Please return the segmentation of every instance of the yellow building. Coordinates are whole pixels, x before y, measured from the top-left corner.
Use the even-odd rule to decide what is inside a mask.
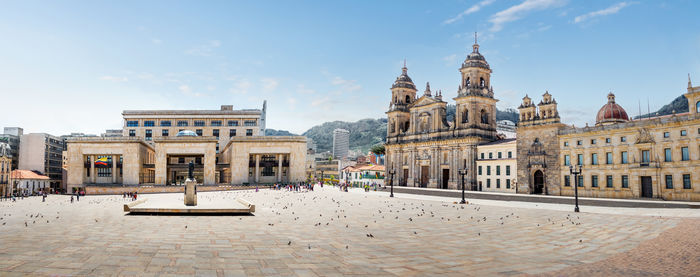
[[[477,146],[478,157],[476,161],[477,171],[477,180],[479,191],[515,193],[517,180],[516,174],[517,170],[517,162],[516,139],[503,139]]]
[[[574,187],[577,183],[579,196],[621,198],[659,198],[667,200],[679,200],[700,201],[700,87],[693,87],[689,79],[686,97],[689,104],[689,111],[670,115],[630,120],[622,107],[615,102],[615,96],[610,92],[607,102],[599,111],[596,118],[596,125],[592,127],[576,128],[559,123],[555,105],[550,116],[544,116],[541,107],[539,114],[526,96],[520,108],[521,124],[518,128],[518,173],[519,193],[539,193],[559,195],[574,195]],[[583,165],[583,172],[575,181],[568,168],[579,164]]]

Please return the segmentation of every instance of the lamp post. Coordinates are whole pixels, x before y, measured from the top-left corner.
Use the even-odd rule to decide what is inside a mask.
[[[324,170],[321,170],[321,182],[323,185],[324,181]]]
[[[571,165],[570,166],[570,174],[574,175],[575,183],[575,212],[579,212],[578,197],[578,196],[577,190],[579,178],[578,180],[578,175],[580,175],[582,171],[582,166],[580,163],[578,166],[578,170],[575,166]]]
[[[459,169],[458,173],[461,175],[462,191],[462,199],[460,203],[461,204],[466,204],[465,195],[465,183],[464,178],[467,173],[467,169],[466,168],[464,169]]]
[[[393,190],[393,177],[395,173],[396,170],[392,168],[389,172],[390,176],[390,186],[391,188],[390,197],[394,197]]]

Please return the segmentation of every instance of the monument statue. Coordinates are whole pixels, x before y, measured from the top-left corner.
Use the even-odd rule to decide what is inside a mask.
[[[190,160],[188,167],[188,179],[193,180],[194,180],[194,174],[193,176],[194,167],[194,163],[191,161]]]
[[[185,182],[185,188],[184,190],[185,194],[184,201],[185,205],[190,206],[197,206],[196,185],[196,181],[194,177],[194,163],[190,160],[188,167],[188,178]]]

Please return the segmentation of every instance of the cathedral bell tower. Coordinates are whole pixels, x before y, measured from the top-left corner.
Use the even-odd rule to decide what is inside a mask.
[[[496,107],[495,105],[498,100],[494,99],[493,89],[490,84],[490,78],[491,70],[483,55],[479,54],[479,45],[475,34],[475,42],[473,46],[473,51],[467,57],[459,70],[461,74],[461,83],[459,86],[458,95],[455,99],[456,103],[455,129],[456,133],[466,135],[476,135],[491,140],[496,139]]]
[[[408,75],[405,60],[401,75],[397,77],[391,88],[392,96],[389,110],[387,113],[388,117],[387,132],[387,142],[390,138],[395,137],[406,132],[410,127],[410,116],[409,107],[415,102],[417,90],[412,80]]]

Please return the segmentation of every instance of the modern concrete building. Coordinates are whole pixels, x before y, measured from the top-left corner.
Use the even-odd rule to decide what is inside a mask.
[[[87,186],[132,185],[181,185],[187,177],[188,163],[194,163],[194,176],[198,183],[206,185],[230,185],[297,182],[305,180],[306,138],[298,136],[270,137],[261,135],[263,110],[233,110],[232,106],[225,105],[219,110],[123,111],[125,123],[124,136],[114,137],[76,137],[67,141],[66,161],[68,190],[81,189]]]
[[[477,181],[479,191],[500,192],[505,192],[516,193],[517,167],[517,162],[516,158],[517,154],[515,139],[503,139],[477,146],[478,157],[476,161],[477,171]]]
[[[23,134],[23,129],[18,127],[4,127],[4,131],[3,134],[0,134],[0,142],[7,143],[10,147],[10,155],[12,158],[12,168],[17,168],[19,165],[19,156],[20,142],[20,138]]]
[[[32,133],[30,134],[23,134],[20,139],[19,165],[17,169],[24,170],[35,171],[47,176],[50,178],[49,184],[52,190],[62,190],[62,153],[65,148],[65,144],[62,138],[43,133]]]
[[[8,143],[0,143],[0,197],[8,197],[12,192],[12,188],[10,179],[12,170],[11,148]]]
[[[102,137],[118,137],[122,136],[123,132],[123,129],[108,129],[105,131],[106,132],[101,134]]]
[[[349,147],[349,131],[344,129],[335,129],[333,132],[333,157],[336,159],[344,159],[348,157]]]
[[[607,101],[597,113],[595,126],[578,128],[561,124],[555,102],[549,93],[545,93],[542,102],[536,107],[526,95],[520,108],[520,124],[517,130],[518,143],[518,193],[528,193],[572,196],[577,183],[579,196],[588,197],[633,198],[658,198],[666,200],[700,201],[700,87],[693,87],[689,79],[686,95],[690,110],[670,115],[630,120],[626,112],[615,100],[615,94],[608,94]],[[576,178],[570,172],[569,166],[582,165],[582,174]]]

